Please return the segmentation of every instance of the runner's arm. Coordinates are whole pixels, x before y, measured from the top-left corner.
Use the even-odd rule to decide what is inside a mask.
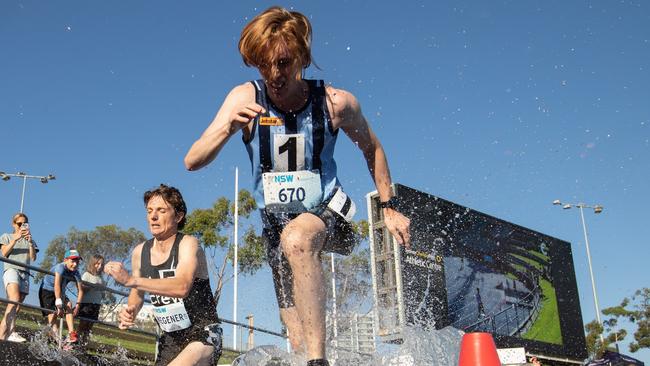
[[[366,161],[368,169],[377,189],[382,202],[388,201],[393,195],[390,187],[392,182],[386,155],[382,145],[362,113],[360,105],[354,95],[344,90],[328,88],[329,97],[335,110],[333,114],[340,117],[340,127],[360,149]],[[410,235],[409,230],[410,220],[399,212],[391,208],[384,208],[385,221],[388,229],[398,242],[408,247],[410,246]]]
[[[107,273],[114,277],[116,281],[127,287],[141,291],[163,296],[182,298],[186,297],[190,292],[196,273],[198,266],[198,259],[200,255],[200,248],[197,240],[194,236],[185,235],[179,244],[178,263],[176,268],[175,277],[164,278],[160,279],[146,278],[134,274],[130,276],[120,262],[109,262],[106,266]],[[132,264],[135,269],[135,255]],[[138,269],[139,267],[139,256],[138,258]]]
[[[130,291],[127,302],[128,307],[133,306],[134,310],[133,314],[135,318],[141,309],[143,305],[144,301],[144,292],[133,288]],[[133,251],[132,256],[132,276],[136,277],[140,277],[141,254],[142,250],[143,244],[139,244]]]
[[[200,169],[213,161],[232,135],[249,124],[253,118],[264,111],[263,107],[255,103],[255,92],[252,84],[248,83],[235,87],[228,95],[211,123],[203,133],[199,139],[192,145],[185,157],[184,162],[187,169],[191,171]]]

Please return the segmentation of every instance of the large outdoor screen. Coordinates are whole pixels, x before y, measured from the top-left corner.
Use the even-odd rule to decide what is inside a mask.
[[[401,286],[406,324],[432,324],[437,328],[451,325],[466,332],[482,331],[492,333],[498,346],[502,348],[524,346],[529,352],[582,359],[586,356],[585,342],[570,243],[401,185],[395,185],[395,192],[401,200],[400,209],[411,218],[411,249],[399,248]]]

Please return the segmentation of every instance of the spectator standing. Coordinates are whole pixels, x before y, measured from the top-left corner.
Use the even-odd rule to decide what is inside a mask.
[[[92,286],[82,284],[84,291],[80,304],[78,316],[89,319],[98,320],[104,293],[102,289]],[[82,276],[82,281],[96,285],[105,286],[105,282],[102,276],[105,261],[103,256],[96,254],[91,257],[86,266],[85,271]],[[87,344],[90,333],[94,324],[93,322],[82,319],[80,319],[78,330],[80,344],[84,345]]]
[[[38,248],[32,237],[28,222],[28,217],[23,213],[17,213],[12,217],[13,234],[6,233],[0,236],[0,244],[2,255],[6,258],[30,265],[32,261],[35,261]],[[29,292],[29,270],[23,267],[9,263],[4,263],[3,280],[8,300],[22,303]],[[20,305],[12,304],[7,304],[4,316],[0,324],[0,340],[7,340],[15,342],[24,342],[27,340],[14,331],[16,317],[20,309]]]

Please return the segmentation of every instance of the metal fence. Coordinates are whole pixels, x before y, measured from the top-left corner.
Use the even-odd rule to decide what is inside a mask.
[[[155,337],[157,343],[159,338],[158,332],[152,332],[135,328],[130,328],[125,330],[121,329],[115,324],[99,320],[95,320],[78,316],[74,318],[94,323],[98,323],[108,327],[122,331],[137,333]],[[284,334],[259,327],[252,326],[244,323],[236,322],[226,319],[220,318],[220,322],[238,326],[239,329],[245,329],[254,332],[259,332],[279,337],[286,339],[288,337]],[[53,272],[44,269],[6,258],[0,255],[0,262],[4,262],[8,263],[45,274],[54,276]],[[85,281],[81,281],[85,286],[100,289],[100,290],[124,297],[128,297],[129,293],[117,290],[106,286],[90,283]],[[19,305],[23,307],[50,313],[55,313],[56,311],[25,303],[21,303],[4,298],[0,298],[0,303]],[[60,318],[58,341],[59,348],[62,348],[62,340],[63,318]],[[227,347],[223,347],[224,350],[240,353],[242,349],[235,349],[236,347],[231,348]],[[145,303],[151,303],[145,297]],[[157,351],[157,344],[156,345],[156,353]]]

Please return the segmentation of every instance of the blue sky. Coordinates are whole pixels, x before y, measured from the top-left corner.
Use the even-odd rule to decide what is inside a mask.
[[[602,215],[586,212],[595,276],[601,308],[615,305],[641,287],[648,287],[650,180],[650,8],[643,1],[507,1],[413,2],[333,1],[329,2],[280,2],[309,16],[314,26],[313,55],[321,69],[310,68],[305,75],[324,79],[355,94],[388,155],[394,181],[416,188],[486,213],[571,242],[584,321],[595,317],[582,230],[578,210],[564,211],[550,203],[555,199],[604,205]],[[7,1],[0,2],[0,95],[0,170],[38,175],[56,174],[57,180],[46,185],[29,180],[24,205],[41,247],[73,226],[85,230],[110,223],[146,231],[142,192],[162,182],[181,188],[190,209],[210,206],[217,197],[232,195],[235,165],[240,167],[242,188],[250,188],[249,163],[240,137],[233,138],[214,164],[198,172],[186,172],[181,162],[187,150],[211,120],[228,91],[237,84],[258,77],[256,70],[245,67],[236,49],[240,31],[250,18],[275,2],[119,2],[75,1],[61,2]],[[265,269],[257,277],[240,279],[240,314],[255,312],[257,325],[279,329],[269,272]],[[364,197],[373,187],[360,152],[342,135],[336,151],[341,181],[360,207],[356,219],[365,218]],[[21,183],[16,180],[0,183],[0,229],[10,231],[10,216],[20,208]],[[222,317],[231,317],[231,296],[225,295],[219,307]],[[650,351],[634,355],[650,362]]]

